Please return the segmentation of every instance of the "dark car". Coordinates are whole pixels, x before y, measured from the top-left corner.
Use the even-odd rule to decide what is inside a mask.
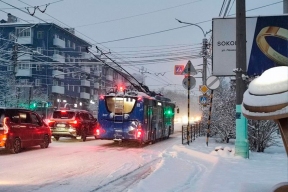
[[[19,153],[23,148],[27,147],[40,145],[42,149],[43,148],[47,148],[51,142],[51,132],[49,127],[43,121],[38,114],[30,110],[13,108],[0,108],[0,147],[4,147],[12,153]]]
[[[57,141],[58,141],[60,137],[69,137],[73,138],[80,139],[83,141],[86,141],[86,137],[92,136],[96,138],[96,130],[98,123],[96,118],[94,118],[92,114],[85,110],[70,109],[66,109],[60,110],[60,109],[54,111],[48,121],[48,124],[51,129],[52,135],[55,139]]]

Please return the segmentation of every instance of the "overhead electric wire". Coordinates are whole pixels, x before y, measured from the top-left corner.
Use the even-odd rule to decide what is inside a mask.
[[[160,32],[153,32],[155,33],[145,34],[147,35],[141,35],[137,37],[141,37],[143,36],[155,34],[160,33]],[[161,32],[165,32],[171,30],[182,28],[183,27],[178,27],[180,28],[175,28],[162,31]],[[87,36],[82,33],[79,33],[86,37],[97,43],[99,43]],[[260,7],[261,8],[272,5],[279,3],[280,2],[278,2],[264,6]],[[209,22],[207,21],[202,21],[204,22],[200,22],[197,24],[207,22]],[[59,21],[59,20],[49,15],[50,17],[54,18],[54,19]],[[255,8],[253,9],[247,11],[249,11],[254,10],[259,8]],[[18,9],[23,12],[21,9],[14,7],[17,9]],[[6,3],[7,5],[7,3],[1,0],[0,1]],[[135,36],[133,37],[132,38],[136,38]],[[13,7],[15,6],[9,5]],[[36,17],[37,18],[39,19],[40,18]],[[40,19],[41,20],[43,21],[44,20]],[[62,23],[61,20],[60,22]],[[210,21],[212,20],[208,20]],[[130,38],[132,37],[128,38],[130,39]],[[127,39],[126,37],[125,39]],[[114,39],[113,41],[115,41]]]
[[[42,5],[38,5],[38,7],[46,6],[47,4],[51,4],[50,5],[61,1],[65,1],[63,0],[60,0],[53,2]],[[31,6],[27,7],[23,7],[23,9],[26,8],[33,8],[36,6]],[[3,9],[17,9],[15,8],[0,8]],[[20,10],[22,8],[21,6]]]
[[[183,6],[201,1],[203,0],[197,0],[195,1],[175,6],[166,8],[153,11],[145,13],[143,13],[135,15],[119,18],[105,21],[89,24],[82,25],[76,26],[74,27],[82,27],[94,25],[106,23],[110,22],[117,21],[121,20],[126,19],[137,17],[149,14],[158,12],[163,11],[169,10],[170,9],[177,8]]]

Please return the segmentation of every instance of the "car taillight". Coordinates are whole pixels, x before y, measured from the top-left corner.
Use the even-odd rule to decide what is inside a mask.
[[[76,120],[71,121],[67,122],[71,125],[77,125],[78,123],[78,121]]]
[[[9,131],[9,125],[8,127],[9,122],[9,118],[7,117],[5,117],[3,121],[3,123],[4,127],[3,125],[4,130],[4,134],[7,134]]]
[[[49,120],[46,121],[49,127],[54,127],[55,121],[47,119]]]
[[[107,132],[98,125],[95,131],[96,135],[99,136],[101,134],[105,134],[103,133]]]

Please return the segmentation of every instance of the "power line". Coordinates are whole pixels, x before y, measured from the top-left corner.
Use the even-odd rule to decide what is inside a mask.
[[[125,17],[115,19],[99,22],[94,23],[90,24],[88,24],[76,26],[74,27],[84,27],[94,25],[106,23],[111,22],[117,21],[125,19],[128,19],[141,16],[149,14],[158,12],[163,11],[169,10],[171,9],[180,7],[188,5],[194,3],[201,1],[203,0],[197,0],[192,2],[191,2],[183,4],[182,4],[175,6],[166,8],[153,11],[139,14]]]

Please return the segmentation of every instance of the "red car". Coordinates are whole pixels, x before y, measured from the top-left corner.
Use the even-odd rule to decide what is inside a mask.
[[[0,108],[0,147],[4,147],[12,153],[19,153],[23,148],[28,147],[40,145],[42,149],[43,148],[47,148],[51,142],[51,131],[49,127],[43,121],[38,114],[30,110],[13,108]]]

